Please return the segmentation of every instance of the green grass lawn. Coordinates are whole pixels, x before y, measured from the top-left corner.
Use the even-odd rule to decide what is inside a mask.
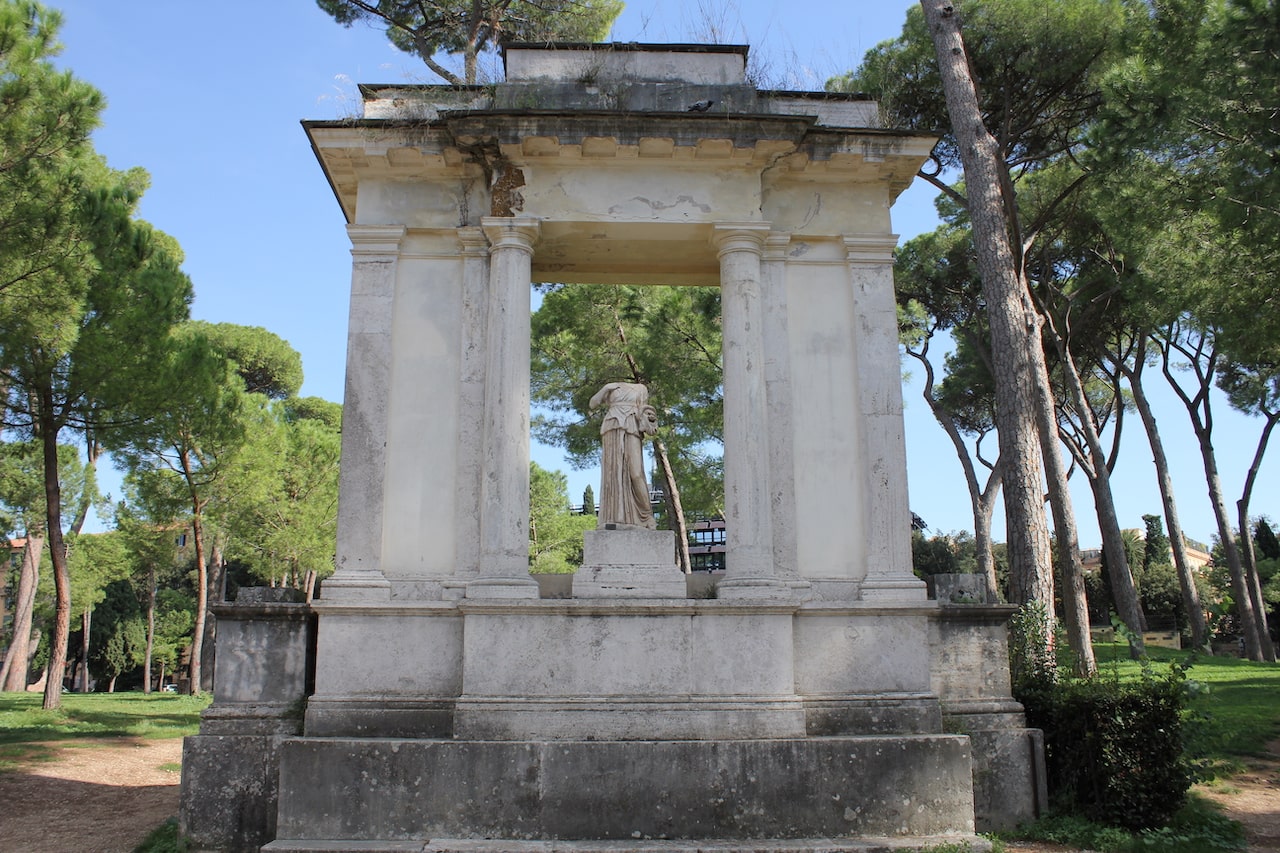
[[[1260,663],[1235,658],[1194,655],[1190,652],[1151,647],[1147,651],[1156,675],[1166,673],[1170,664],[1192,661],[1187,678],[1208,688],[1192,700],[1190,708],[1198,718],[1188,728],[1187,750],[1196,759],[1209,761],[1218,772],[1230,772],[1241,768],[1243,758],[1265,755],[1267,743],[1280,737],[1280,664]],[[1141,665],[1128,659],[1127,648],[1120,644],[1096,644],[1095,649],[1100,677],[1141,678]]]
[[[42,695],[38,693],[0,693],[0,771],[13,769],[19,761],[46,760],[52,751],[44,745],[55,742],[78,741],[91,745],[95,739],[126,737],[149,738],[175,738],[197,733],[200,713],[210,702],[209,696],[195,697],[162,693],[145,693],[83,694],[64,693],[62,709],[54,711],[41,710]]]

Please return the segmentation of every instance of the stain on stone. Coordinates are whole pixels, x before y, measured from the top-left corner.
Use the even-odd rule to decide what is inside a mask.
[[[494,163],[494,177],[491,192],[491,216],[509,217],[523,210],[523,196],[518,190],[526,184],[523,172],[505,159]]]

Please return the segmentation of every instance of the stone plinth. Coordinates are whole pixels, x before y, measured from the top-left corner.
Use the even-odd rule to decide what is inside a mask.
[[[685,598],[687,594],[686,580],[675,562],[675,534],[671,531],[650,530],[632,527],[619,527],[593,530],[584,532],[584,561],[574,580],[574,596],[580,598]]]
[[[312,688],[312,652],[316,620],[307,604],[280,602],[287,597],[279,591],[242,590],[237,603],[213,607],[218,623],[218,653],[215,664],[214,701],[202,716],[200,734],[184,739],[180,808],[181,833],[198,849],[252,850],[273,837],[276,824],[279,748],[284,739],[302,730],[302,709]]]
[[[1022,706],[1011,698],[1008,659],[1007,622],[1016,608],[1006,605],[946,605],[930,624],[929,645],[932,651],[932,682],[934,691],[943,698],[942,710],[945,729],[968,734],[972,745],[976,827],[983,832],[1006,830],[1040,816],[1048,807],[1047,782],[1043,756],[1043,736],[1041,730],[1027,728]]]

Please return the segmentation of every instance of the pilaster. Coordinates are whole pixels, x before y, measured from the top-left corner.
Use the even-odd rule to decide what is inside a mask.
[[[847,236],[845,242],[856,317],[855,341],[858,375],[859,414],[862,418],[861,447],[863,489],[866,496],[866,547],[867,571],[860,593],[863,600],[925,600],[926,585],[912,574],[910,543],[910,512],[907,493],[905,437],[903,432],[901,382],[898,352],[896,312],[892,271],[897,235]]]
[[[485,422],[486,330],[490,267],[489,244],[482,227],[466,227],[457,229],[462,259],[462,309],[460,355],[459,457],[457,463],[457,574],[459,582],[475,578],[480,570],[480,519],[481,487],[485,455],[484,428]]]
[[[324,582],[322,597],[327,601],[373,601],[390,599],[390,585],[382,571],[384,523],[384,487],[392,347],[392,317],[398,256],[406,230],[405,226],[371,226],[349,225],[353,262],[343,420],[335,574]]]
[[[774,232],[765,237],[761,269],[763,320],[763,357],[768,419],[769,494],[772,523],[774,570],[779,579],[793,588],[809,587],[809,582],[799,576],[797,564],[797,524],[795,500],[793,390],[788,326],[786,254],[791,244],[790,233]]]

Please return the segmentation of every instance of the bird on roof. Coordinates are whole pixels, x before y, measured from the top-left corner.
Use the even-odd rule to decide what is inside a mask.
[[[687,108],[687,111],[694,112],[706,112],[714,105],[715,101],[710,99],[698,101]]]

